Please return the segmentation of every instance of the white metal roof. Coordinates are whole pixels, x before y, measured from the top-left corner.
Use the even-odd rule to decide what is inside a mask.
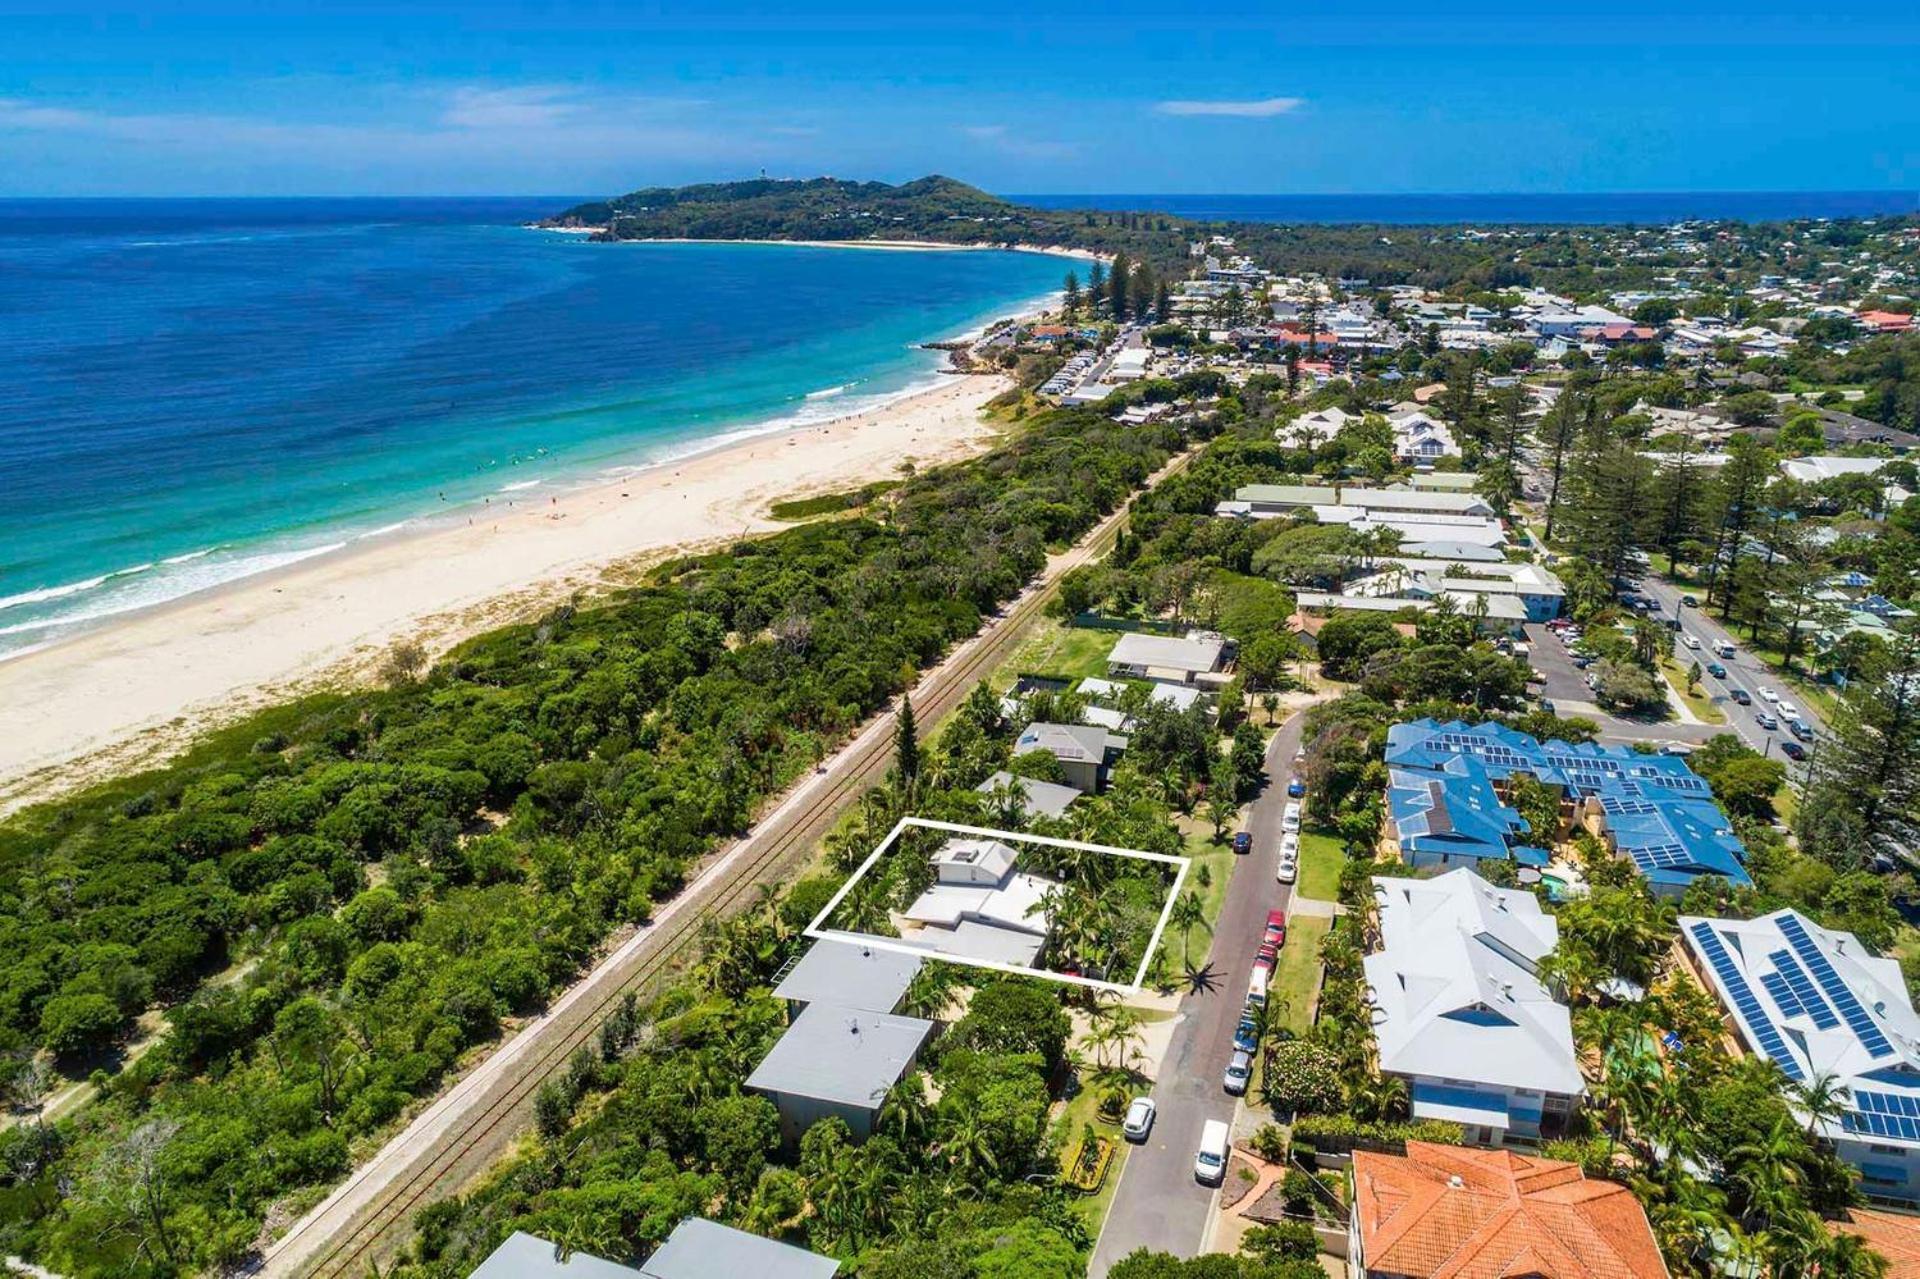
[[[1381,948],[1363,961],[1377,1015],[1374,1024],[1381,1070],[1504,1087],[1527,1088],[1573,1095],[1584,1090],[1573,1047],[1569,1012],[1539,983],[1534,966],[1557,941],[1557,925],[1529,891],[1498,889],[1463,867],[1430,879],[1379,877],[1372,882],[1379,904]]]
[[[747,1088],[869,1108],[878,1107],[888,1089],[899,1080],[934,1026],[931,1021],[852,1009],[822,1001],[811,1003],[789,1027],[747,1080]]]

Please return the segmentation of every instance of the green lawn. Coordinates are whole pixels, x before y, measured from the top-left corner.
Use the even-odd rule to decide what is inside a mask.
[[[1075,680],[1087,677],[1106,677],[1107,656],[1122,632],[1069,627],[1050,619],[1038,624],[1032,633],[993,675],[991,684],[998,692],[1010,688],[1020,674],[1043,675]]]
[[[1711,724],[1723,724],[1727,721],[1724,714],[1711,700],[1703,686],[1697,686],[1696,691],[1689,692],[1686,682],[1686,672],[1692,661],[1675,657],[1662,661],[1662,671],[1668,683],[1693,713],[1704,722]]]
[[[1311,1002],[1317,986],[1321,966],[1319,956],[1320,945],[1333,923],[1328,917],[1289,915],[1287,940],[1281,951],[1278,965],[1269,987],[1269,1003],[1282,1022],[1300,1035],[1311,1028],[1312,1014]]]
[[[1212,928],[1223,906],[1237,856],[1231,849],[1231,827],[1225,841],[1214,843],[1210,824],[1197,816],[1193,818],[1175,818],[1185,840],[1181,853],[1192,859],[1184,890],[1200,894],[1206,926],[1192,929],[1188,956],[1196,962],[1203,961],[1209,947]],[[1181,958],[1182,940],[1180,930],[1170,927],[1161,941],[1174,964]]]
[[[1342,842],[1333,835],[1311,831],[1302,833],[1298,878],[1295,887],[1296,894],[1315,900],[1331,902],[1337,900],[1340,873],[1346,859]]]

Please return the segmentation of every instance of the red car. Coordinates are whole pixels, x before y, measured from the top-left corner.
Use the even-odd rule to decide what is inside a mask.
[[[1270,944],[1277,947],[1284,945],[1286,934],[1286,919],[1284,911],[1275,909],[1269,912],[1266,920],[1263,944]]]
[[[1254,965],[1257,968],[1263,968],[1270,973],[1276,965],[1278,947],[1270,942],[1262,944],[1256,957]]]

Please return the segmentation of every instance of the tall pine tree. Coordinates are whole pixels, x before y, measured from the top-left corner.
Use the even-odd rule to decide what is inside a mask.
[[[1851,682],[1837,705],[1811,763],[1812,778],[1799,813],[1799,832],[1804,849],[1840,866],[1857,865],[1873,852],[1909,849],[1920,832],[1920,635],[1910,630],[1897,635],[1878,660]]]
[[[913,708],[910,697],[903,694],[901,707],[896,720],[895,741],[896,767],[903,790],[911,792],[919,776],[921,759]]]
[[[1112,315],[1116,322],[1124,322],[1128,315],[1130,306],[1131,264],[1125,253],[1117,253],[1108,279],[1109,299]]]

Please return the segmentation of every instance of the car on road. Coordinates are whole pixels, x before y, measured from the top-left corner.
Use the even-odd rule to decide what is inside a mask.
[[[1751,705],[1753,700],[1750,694],[1744,689],[1738,687],[1730,689],[1729,696],[1736,704],[1747,706]]]
[[[1681,597],[1681,602],[1684,607],[1698,607],[1698,602],[1695,596],[1691,594],[1686,594]]]
[[[1278,945],[1263,940],[1257,950],[1254,966],[1258,969],[1265,969],[1270,972],[1277,964]]]
[[[1759,694],[1762,699],[1770,703],[1778,704],[1781,699],[1778,692],[1769,687],[1764,687],[1759,690]]]
[[[1702,644],[1698,637],[1690,634],[1682,635],[1682,642],[1687,649],[1694,651],[1698,651],[1702,648]]]
[[[1736,647],[1732,642],[1722,640],[1714,643],[1714,650],[1717,656],[1730,659],[1736,655],[1737,651]]]
[[[1725,667],[1720,663],[1715,661],[1707,663],[1706,668],[1707,673],[1717,679],[1723,680],[1728,676]]]
[[[1283,884],[1294,884],[1298,871],[1298,865],[1297,854],[1283,853],[1276,869],[1276,882]]]
[[[1684,742],[1672,741],[1662,745],[1660,749],[1661,753],[1668,756],[1683,757],[1691,756],[1695,748],[1690,744]]]
[[[1237,1026],[1233,1040],[1236,1050],[1251,1053],[1258,1047],[1259,1029],[1257,1021],[1248,1012],[1244,1012]]]
[[[1252,1062],[1250,1053],[1236,1049],[1223,1074],[1223,1088],[1227,1093],[1237,1096],[1245,1093],[1250,1079]]]
[[[1770,732],[1775,730],[1780,726],[1776,717],[1767,711],[1762,710],[1755,713],[1755,720],[1759,727]]]
[[[1145,1141],[1150,1133],[1157,1114],[1156,1105],[1151,1098],[1142,1096],[1133,1099],[1126,1113],[1123,1123],[1123,1135],[1130,1141],[1138,1143]]]
[[[1542,697],[1539,701],[1539,709],[1544,713],[1551,715],[1556,713],[1555,705],[1552,700]]]
[[[1301,805],[1297,802],[1289,802],[1284,809],[1281,829],[1285,832],[1297,832],[1301,825]]]
[[[1799,709],[1792,703],[1783,700],[1778,703],[1776,708],[1779,715],[1786,720],[1796,720],[1800,718]]]
[[[1815,740],[1816,734],[1814,728],[1805,719],[1797,719],[1790,722],[1788,726],[1793,736],[1803,742],[1811,742]]]
[[[1784,755],[1796,761],[1804,761],[1808,756],[1807,750],[1797,741],[1789,739],[1783,742],[1781,748]]]
[[[1232,844],[1233,852],[1238,855],[1244,855],[1250,853],[1252,848],[1252,838],[1250,832],[1242,831],[1233,835]]]
[[[1287,797],[1296,799],[1304,797],[1306,790],[1304,782],[1298,775],[1290,777],[1287,789]]]
[[[1283,910],[1275,909],[1269,911],[1265,921],[1264,940],[1278,946],[1284,945],[1286,934],[1286,916]]]
[[[1218,1185],[1223,1181],[1227,1162],[1230,1131],[1227,1123],[1220,1120],[1209,1120],[1205,1123],[1195,1159],[1194,1169],[1196,1180],[1208,1185]]]

